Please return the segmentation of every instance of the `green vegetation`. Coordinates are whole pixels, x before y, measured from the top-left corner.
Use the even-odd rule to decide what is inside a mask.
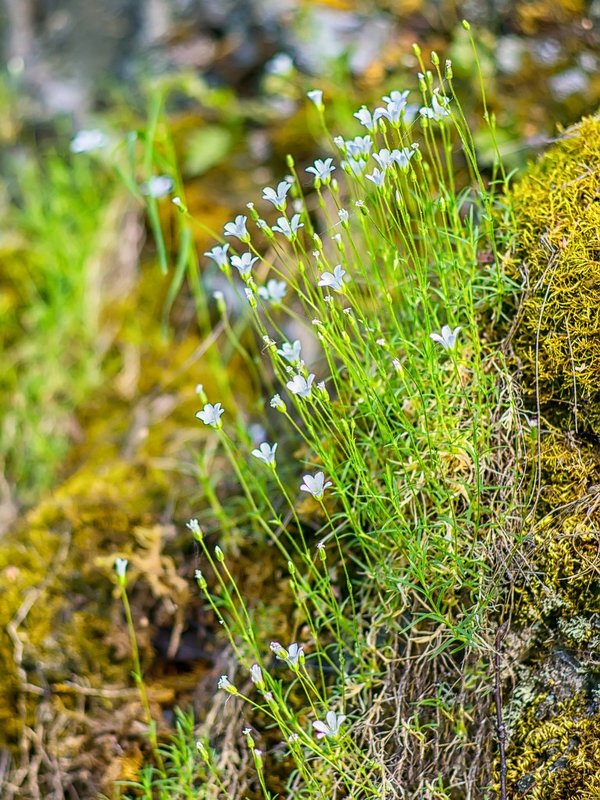
[[[4,591],[0,614],[0,744],[16,754],[5,785],[7,798],[52,791],[56,784],[80,796],[154,800],[386,798],[588,800],[598,795],[598,503],[598,212],[599,123],[594,117],[563,133],[554,148],[513,185],[505,173],[476,52],[488,171],[482,176],[471,127],[453,82],[452,64],[431,53],[431,72],[415,47],[421,70],[410,95],[390,87],[381,107],[349,113],[346,101],[312,90],[298,118],[314,132],[319,150],[288,157],[286,173],[217,234],[230,212],[227,196],[213,204],[200,195],[193,178],[206,172],[214,188],[233,179],[245,108],[202,88],[202,100],[230,115],[228,123],[203,126],[162,118],[171,93],[185,94],[185,81],[159,84],[146,128],[112,150],[29,162],[12,177],[14,239],[7,238],[0,301],[9,321],[1,336],[9,368],[0,386],[4,472],[29,504],[62,472],[63,482],[4,537],[0,557]],[[139,266],[143,193],[158,264]],[[497,753],[497,702],[508,732],[506,760]]]

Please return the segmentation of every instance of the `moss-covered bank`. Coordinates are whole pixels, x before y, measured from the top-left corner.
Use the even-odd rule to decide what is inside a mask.
[[[513,626],[506,643],[506,676],[509,690],[505,713],[509,731],[508,770],[510,796],[544,800],[591,800],[600,794],[600,116],[594,116],[561,133],[556,143],[512,190],[511,201],[515,216],[515,251],[512,267],[524,284],[524,297],[510,344],[520,376],[526,419],[536,432],[530,468],[532,490],[527,505],[525,535],[510,573],[516,590],[512,612]]]

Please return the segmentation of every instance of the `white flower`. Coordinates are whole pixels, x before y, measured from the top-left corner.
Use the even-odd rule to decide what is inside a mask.
[[[287,286],[285,281],[278,281],[274,279],[269,279],[265,287],[259,287],[258,292],[259,296],[275,305],[279,305],[287,293]]]
[[[278,185],[276,190],[269,187],[263,188],[263,199],[273,204],[278,209],[282,211],[284,210],[286,203],[286,197],[292,185],[286,181],[281,181]]]
[[[275,465],[275,454],[277,447],[277,443],[271,446],[267,442],[263,442],[258,449],[252,450],[252,455],[261,460],[268,465]]]
[[[323,91],[315,89],[307,92],[307,97],[313,102],[317,109],[322,110],[324,106],[322,101],[323,95]]]
[[[381,188],[384,184],[385,172],[377,169],[374,169],[372,174],[367,174],[366,178],[372,182],[377,186]]]
[[[306,398],[310,396],[312,384],[315,378],[315,374],[310,374],[307,379],[302,374],[297,374],[291,381],[287,382],[286,386],[292,393],[301,397]]]
[[[325,722],[321,721],[312,722],[313,727],[316,732],[317,740],[325,737],[336,738],[339,732],[341,725],[347,717],[342,714],[338,715],[333,711],[327,711]]]
[[[312,173],[315,175],[316,179],[325,183],[329,181],[332,173],[336,168],[333,165],[333,158],[328,158],[324,161],[320,159],[315,160],[314,165],[305,169],[306,172]]]
[[[340,265],[336,265],[333,270],[333,272],[323,272],[317,285],[330,287],[335,291],[342,292],[344,287],[344,279],[346,275],[346,271]]]
[[[297,667],[299,660],[304,654],[303,648],[296,643],[291,643],[286,649],[278,642],[270,642],[270,648],[278,660],[284,660],[292,667]]]
[[[346,171],[350,170],[354,175],[360,175],[365,170],[367,166],[367,162],[364,160],[358,160],[353,158],[349,158],[349,159],[342,162],[342,168],[346,169]]]
[[[276,351],[280,355],[291,364],[299,362],[301,355],[301,344],[300,340],[295,340],[292,344],[285,342],[282,347]]]
[[[198,520],[196,518],[192,518],[186,523],[186,527],[196,536],[200,536],[202,535]]]
[[[401,149],[403,150],[394,149],[391,154],[393,159],[403,170],[408,169],[410,161],[410,159],[414,156],[415,152],[414,148],[405,147]]]
[[[116,558],[114,564],[114,568],[118,578],[124,581],[128,565],[128,560],[123,558]]]
[[[231,264],[238,269],[239,272],[242,277],[247,277],[250,273],[253,265],[258,259],[258,257],[252,257],[251,252],[246,252],[239,256],[235,255],[231,257]]]
[[[318,500],[322,498],[324,493],[325,489],[332,485],[331,481],[325,481],[324,473],[320,471],[313,476],[308,474],[303,476],[303,483],[299,489],[308,493]]]
[[[374,131],[377,126],[377,118],[375,118],[367,108],[363,105],[359,110],[352,115],[358,119],[360,123],[370,131]]]
[[[407,109],[407,99],[409,91],[400,92],[398,91],[392,91],[389,96],[385,96],[382,98],[387,104],[386,109],[380,108],[376,109],[374,116],[378,117],[384,117],[390,121],[394,125],[398,123],[403,117]]]
[[[151,178],[141,186],[142,193],[153,198],[158,199],[166,196],[172,191],[174,184],[173,179],[166,175],[160,175]]]
[[[237,688],[231,683],[226,675],[222,675],[219,679],[217,685],[219,689],[224,690],[231,694],[237,694]]]
[[[294,66],[293,60],[289,54],[281,52],[274,55],[265,65],[265,69],[269,74],[285,76],[291,72]]]
[[[205,425],[214,427],[215,428],[219,428],[221,424],[220,418],[224,411],[220,402],[213,404],[207,403],[201,411],[197,412],[195,416],[202,421]]]
[[[338,216],[342,224],[346,224],[349,220],[349,213],[346,209],[342,208],[338,210]]]
[[[271,407],[280,411],[285,411],[286,409],[285,404],[279,394],[275,394],[270,401],[270,405]]]
[[[378,153],[374,153],[373,157],[377,162],[380,168],[384,171],[388,168],[392,166],[394,162],[394,156],[387,148],[383,148]]]
[[[351,140],[346,140],[345,145],[346,153],[353,158],[367,157],[370,153],[373,143],[372,139],[370,135],[366,135],[363,137],[358,136]]]
[[[102,148],[106,146],[108,142],[108,138],[102,131],[95,129],[91,129],[78,131],[70,142],[70,151],[75,154],[91,152]]]
[[[295,213],[290,222],[283,216],[278,218],[277,224],[272,226],[272,230],[279,232],[286,236],[287,239],[291,241],[296,237],[298,229],[305,226],[300,221],[300,213]]]
[[[211,250],[204,253],[204,255],[213,260],[219,267],[223,267],[228,265],[227,249],[231,246],[227,243],[222,246],[214,246]]]
[[[442,328],[440,333],[431,333],[430,338],[435,342],[441,344],[444,349],[449,350],[454,348],[458,334],[461,330],[461,327],[456,327],[453,331],[448,325],[444,325]]]
[[[248,242],[250,238],[246,227],[247,217],[243,215],[238,215],[233,222],[226,223],[224,227],[224,236],[231,236],[239,238],[243,242]]]
[[[264,682],[262,671],[258,664],[253,664],[250,669],[251,679],[254,684],[258,686],[265,683]]]
[[[450,115],[448,108],[450,102],[450,98],[439,94],[439,90],[435,89],[432,96],[431,107],[424,107],[420,108],[420,114],[425,117],[436,121],[440,121],[445,117]]]

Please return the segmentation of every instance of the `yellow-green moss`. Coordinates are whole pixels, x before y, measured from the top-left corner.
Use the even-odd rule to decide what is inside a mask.
[[[591,117],[561,134],[557,142],[513,190],[511,201],[515,216],[515,256],[511,262],[515,273],[524,276],[524,299],[512,343],[523,395],[531,413],[539,411],[539,444],[532,469],[540,481],[532,533],[521,550],[513,611],[513,657],[519,662],[505,711],[509,731],[508,770],[510,797],[537,800],[589,800],[600,796],[600,684],[596,659],[600,644],[600,403],[600,117]]]

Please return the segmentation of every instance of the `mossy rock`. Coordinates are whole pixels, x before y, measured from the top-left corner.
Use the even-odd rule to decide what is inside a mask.
[[[600,202],[600,116],[585,119],[560,135],[556,143],[513,189],[515,251],[511,268],[524,279],[524,297],[511,343],[521,377],[521,389],[529,412],[538,413],[537,446],[533,448],[532,472],[538,480],[532,530],[518,553],[511,631],[504,654],[516,665],[504,710],[509,735],[508,760],[509,796],[546,800],[589,800],[600,796],[600,582]]]
[[[543,413],[548,413],[554,422],[558,416],[573,428],[600,434],[600,184],[600,116],[588,117],[561,134],[556,144],[530,169],[525,178],[516,185],[511,194],[511,203],[514,213],[516,251],[513,264],[515,274],[521,273],[525,280],[522,316],[513,344],[523,370],[523,390],[530,396],[539,398]]]

